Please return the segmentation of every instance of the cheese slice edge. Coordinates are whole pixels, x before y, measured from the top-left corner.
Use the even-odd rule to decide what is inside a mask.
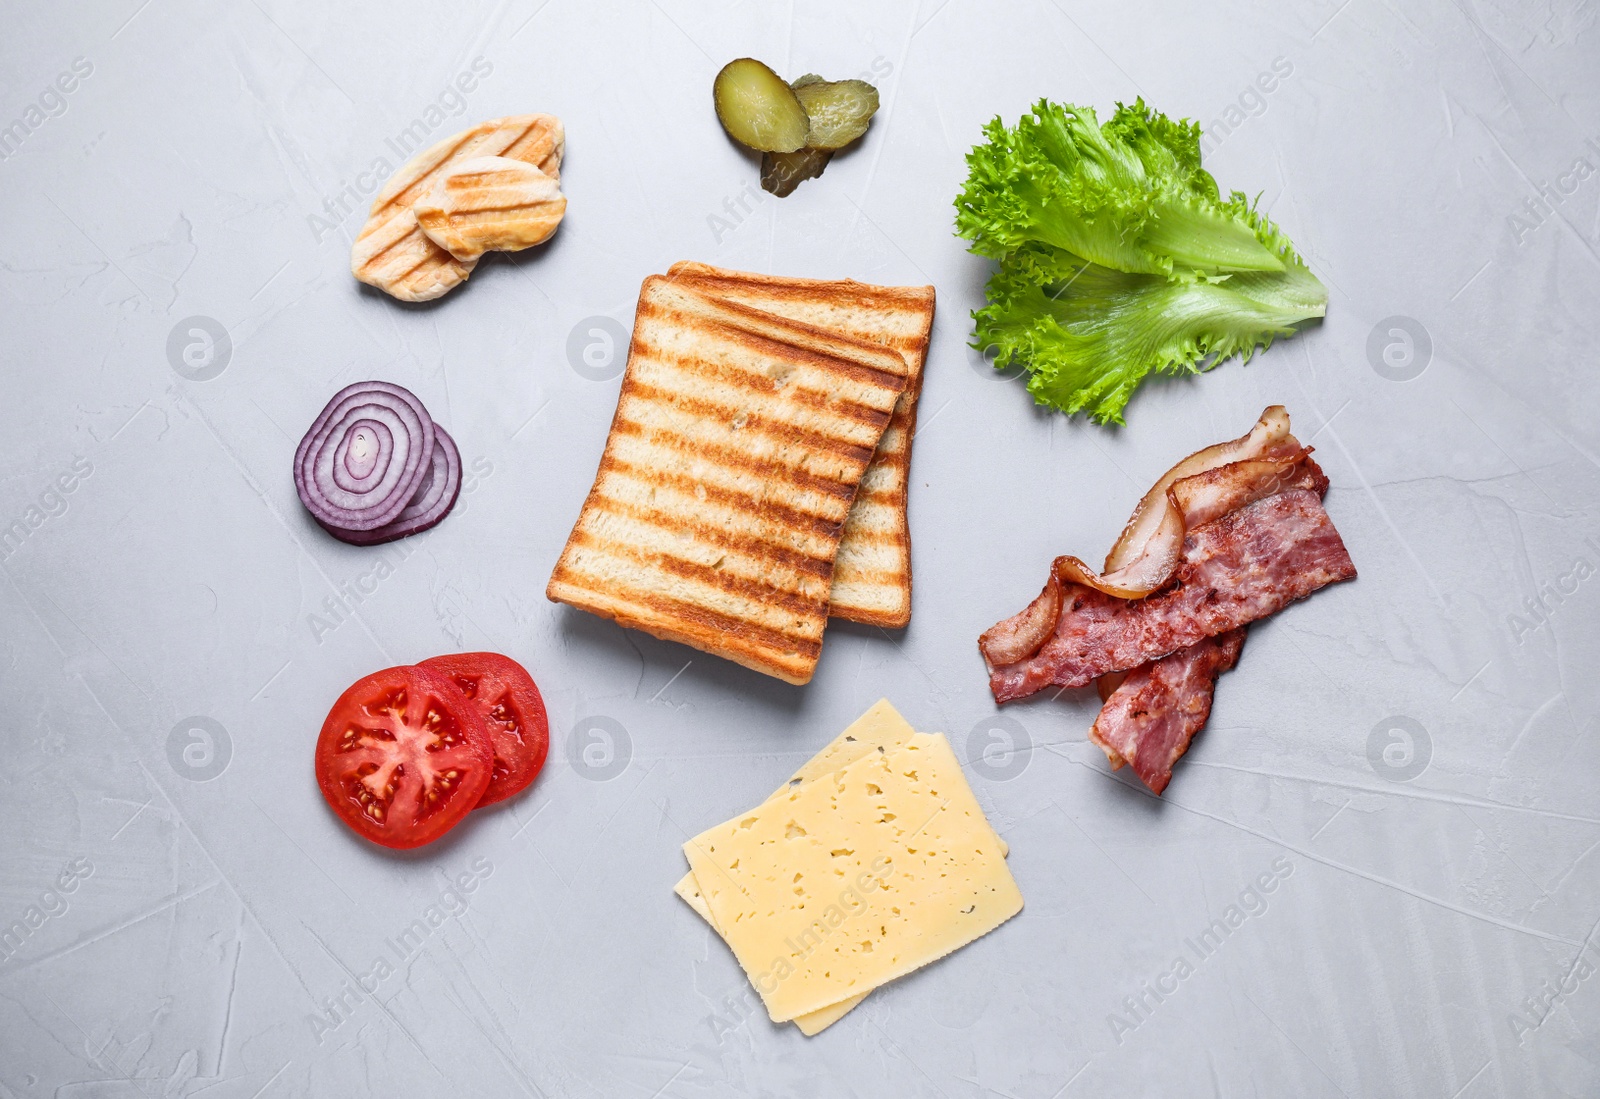
[[[916,732],[886,698],[881,698],[814,756],[770,797],[778,797],[794,785],[811,781],[820,776],[832,773],[875,751],[893,752],[905,744]],[[794,1022],[806,1036],[814,1036],[840,1019],[864,999],[865,992],[820,1010],[797,1017]],[[721,936],[722,931],[702,896],[698,882],[692,869],[674,885],[674,891]]]
[[[828,1009],[934,961],[987,933],[1020,911],[1023,901],[999,845],[945,737],[918,733],[898,751],[863,755],[828,778],[791,787],[750,812],[683,845],[707,907],[776,1022]]]

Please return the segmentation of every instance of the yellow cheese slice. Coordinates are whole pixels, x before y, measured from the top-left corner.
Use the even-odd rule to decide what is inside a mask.
[[[823,1009],[796,1016],[793,1022],[805,1036],[812,1037],[841,1019],[851,1010],[867,997],[868,993],[864,992]]]
[[[840,770],[861,758],[878,751],[893,752],[904,746],[916,734],[913,728],[886,699],[880,699],[791,777],[772,797],[783,794],[786,788],[805,783]]]
[[[893,752],[909,741],[916,732],[886,699],[881,699],[796,772],[772,797],[778,797],[794,786],[834,772],[867,755],[878,751]],[[794,1023],[808,1036],[813,1036],[842,1017],[865,997],[863,993],[819,1011],[796,1018]],[[721,936],[721,929],[703,899],[692,869],[674,886],[674,891]]]
[[[787,791],[791,785],[810,781],[819,776],[830,774],[874,751],[892,752],[909,741],[915,731],[886,699],[881,699],[797,772],[771,796],[776,797]],[[860,993],[829,1007],[799,1016],[793,1021],[806,1036],[814,1036],[841,1018],[862,1001],[868,993]],[[692,870],[675,883],[674,892],[721,935],[721,930],[701,894],[697,880]],[[1009,856],[1008,844],[996,835],[1003,856]]]
[[[1022,898],[1000,848],[944,736],[916,734],[894,752],[871,751],[822,779],[792,785],[749,813],[696,836],[683,846],[711,917],[761,995],[771,1018],[778,1023],[831,1008],[944,956],[994,929],[1022,909]]]
[[[881,699],[804,765],[770,797],[777,798],[792,787],[836,771],[873,752],[879,751],[892,752],[907,743],[916,732],[886,699]],[[699,898],[699,889],[692,870],[675,885],[674,891],[721,934],[715,920]]]
[[[841,1018],[866,998],[867,993],[863,992],[824,1009],[797,1016],[792,1022],[808,1037],[816,1035]],[[674,890],[696,912],[721,934],[700,892],[692,871],[677,883]]]
[[[720,930],[716,927],[715,922],[699,891],[698,884],[692,872],[686,874],[674,885],[674,892],[720,934]]]

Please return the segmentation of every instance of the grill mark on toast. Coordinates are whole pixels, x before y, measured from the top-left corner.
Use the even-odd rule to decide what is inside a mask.
[[[602,459],[601,472],[617,474],[643,486],[663,483],[682,490],[691,497],[697,496],[696,489],[703,489],[707,498],[732,510],[759,515],[771,525],[808,535],[816,535],[828,540],[836,537],[845,521],[843,517],[836,519],[811,513],[786,503],[761,499],[735,489],[709,485],[688,475],[655,469],[609,454]]]
[[[641,336],[634,339],[632,354],[654,365],[675,368],[687,376],[700,379],[717,386],[726,386],[764,398],[801,404],[807,407],[841,416],[876,429],[887,418],[892,418],[892,413],[866,403],[799,383],[791,386],[759,371],[748,370],[673,351]],[[829,375],[836,373],[828,362],[824,361],[820,364]]]
[[[638,625],[650,632],[653,621],[658,629],[671,630],[671,623],[685,623],[700,627],[704,634],[696,640],[720,637],[749,642],[744,648],[755,650],[755,654],[770,659],[776,654],[779,660],[790,655],[812,663],[820,654],[821,640],[796,636],[668,596],[645,592],[630,592],[625,596],[609,594],[575,584],[570,578],[564,576],[552,579],[551,588],[566,587],[573,589],[571,595],[603,596],[606,601],[654,611],[666,621],[635,619]],[[564,599],[615,619],[619,612],[602,608],[591,600],[581,603]],[[674,631],[682,636],[686,631]]]
[[[884,287],[844,280],[811,280],[749,274],[696,263],[678,263],[669,270],[668,277],[700,292],[750,308],[765,310],[900,352],[908,369],[908,385],[900,395],[847,518],[834,570],[832,615],[875,625],[903,627],[910,615],[911,566],[905,512],[908,497],[909,457],[915,430],[934,305],[933,289]]]
[[[722,529],[702,528],[695,532],[694,537],[697,543],[735,552],[756,563],[775,560],[796,571],[826,579],[832,574],[833,560],[813,556],[766,538]],[[605,499],[609,513],[621,516],[637,524],[659,530],[664,534],[676,536],[678,531],[664,524],[660,511],[607,495]]]
[[[766,354],[783,358],[802,357],[832,372],[842,373],[867,383],[902,393],[908,378],[904,360],[880,344],[862,340],[716,298],[700,298],[711,307],[703,309],[652,300],[647,289],[636,312],[636,333],[641,320],[653,318],[698,327],[707,327],[744,346],[764,349]],[[844,351],[867,351],[871,358],[886,363],[881,369],[827,350],[829,343]],[[794,337],[795,343],[782,340],[782,333]],[[761,329],[774,329],[781,335],[769,335]],[[750,327],[736,323],[744,319]],[[725,310],[732,318],[720,314]]]
[[[681,457],[698,458],[723,471],[732,471],[766,483],[780,481],[799,491],[816,494],[847,506],[856,490],[853,484],[830,475],[826,470],[807,469],[783,463],[779,455],[748,454],[737,447],[694,437],[668,426],[628,419],[616,424],[619,434]],[[852,450],[836,462],[845,477],[859,476],[858,472],[868,463]],[[794,444],[794,439],[778,433],[757,431],[760,435],[782,445]],[[796,510],[820,517],[832,513],[801,507]],[[822,450],[815,458],[838,455],[836,451]],[[751,496],[763,506],[763,498]]]
[[[774,399],[772,395],[753,391],[749,402],[727,403],[725,393],[701,391],[692,384],[679,388],[636,379],[631,386],[632,403],[663,406],[693,415],[695,423],[721,430],[750,431],[786,445],[804,437],[811,449],[822,449],[867,464],[876,448],[866,444],[878,438],[881,428],[882,414],[877,415],[878,423],[837,416],[829,406],[784,399]]]
[[[809,348],[781,342],[774,338],[720,321],[710,321],[710,326],[724,333],[729,339],[755,354],[787,353],[784,357],[826,370],[830,373],[839,374],[900,393],[905,387],[905,374],[876,368],[860,363],[846,361],[830,354]]]
[[[843,295],[851,297],[853,305],[866,305],[872,310],[899,309],[909,314],[921,312],[930,303],[931,295],[920,288],[883,286],[846,280],[801,279],[741,272],[726,272],[710,266],[693,262],[680,262],[669,268],[668,276],[689,285],[702,284],[714,292],[740,296],[772,297],[826,304],[837,302]]]
[[[870,547],[897,547],[907,544],[903,534],[896,530],[886,530],[860,526],[852,528],[850,532],[852,541],[863,550]],[[859,550],[855,550],[847,556],[852,560],[859,561],[864,554]]]
[[[623,542],[584,530],[578,530],[573,535],[573,545],[594,551],[610,559],[626,559],[655,570],[718,589],[730,595],[740,597],[767,609],[779,607],[813,619],[827,612],[827,577],[821,577],[821,592],[811,595],[801,589],[765,583],[676,555],[666,550]]]
[[[827,451],[859,464],[864,468],[871,460],[873,449],[834,435],[823,435],[819,429],[807,430],[764,416],[753,416],[740,431],[751,431],[781,442],[804,445],[810,449]],[[694,414],[707,421],[722,423],[729,421],[745,410],[732,408],[708,399],[695,397],[635,381],[626,396],[642,403],[663,405]],[[689,446],[698,449],[699,441],[693,441]],[[636,421],[624,419],[620,423],[631,423]],[[749,464],[749,459],[745,458],[742,464]]]

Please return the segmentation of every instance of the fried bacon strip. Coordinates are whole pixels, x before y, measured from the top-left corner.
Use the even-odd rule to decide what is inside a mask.
[[[979,636],[979,647],[991,671],[995,666],[1015,663],[1036,654],[1053,633],[1059,620],[1063,604],[1063,585],[1053,567],[1043,591],[1023,611],[998,623]]]
[[[1266,496],[1297,488],[1325,494],[1329,480],[1310,455],[1311,450],[1297,445],[1286,453],[1228,463],[1175,481],[1166,488],[1165,524],[1177,523],[1180,536],[1171,566],[1164,566],[1162,585],[1169,584],[1182,558],[1183,534]],[[1063,592],[1074,584],[1090,587],[1109,595],[1119,595],[1104,584],[1083,584],[1083,563],[1075,557],[1057,557],[1052,566],[1052,574],[1043,591],[1026,609],[986,630],[979,638],[980,649],[990,669],[1019,661],[1037,652],[1053,633],[1063,605]],[[1146,592],[1122,598],[1140,598]]]
[[[1170,780],[1173,765],[1208,720],[1218,677],[1235,665],[1245,639],[1245,627],[1238,627],[1135,669],[1110,694],[1089,733],[1089,739],[1104,749],[1114,770],[1130,764],[1141,780],[1156,794],[1161,794]]]
[[[1179,563],[1185,532],[1226,512],[1215,509],[1217,488],[1237,494],[1230,510],[1278,490],[1292,468],[1308,453],[1289,432],[1289,416],[1282,406],[1267,407],[1255,426],[1241,438],[1198,450],[1169,469],[1140,501],[1107,558],[1102,573],[1097,574],[1077,557],[1065,556],[1056,560],[1056,573],[1064,580],[1125,598],[1138,598],[1164,587]],[[1228,469],[1207,495],[1193,479]],[[1253,486],[1257,494],[1245,497]]]
[[[1098,575],[1076,557],[1057,557],[1043,591],[1024,610],[986,630],[979,640],[997,702],[1006,702],[1051,686],[1097,685],[1103,706],[1089,737],[1105,751],[1114,769],[1128,764],[1157,795],[1166,789],[1173,765],[1208,719],[1218,677],[1236,664],[1248,624],[1327,584],[1354,577],[1354,566],[1320,503],[1329,480],[1289,430],[1289,414],[1280,406],[1270,406],[1246,436],[1196,452],[1172,467],[1141,500]]]
[[[1265,497],[1191,531],[1185,538],[1182,561],[1169,588],[1140,600],[1123,599],[1078,585],[1066,586],[1056,629],[1032,657],[992,668],[991,689],[998,703],[1024,697],[1048,686],[1080,687],[1107,673],[1128,670],[1273,613],[1331,583],[1354,578],[1356,569],[1314,489],[1294,488]]]

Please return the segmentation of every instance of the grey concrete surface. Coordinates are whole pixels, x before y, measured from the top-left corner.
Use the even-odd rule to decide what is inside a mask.
[[[1262,2],[759,4],[530,0],[454,4],[96,0],[82,5],[9,5],[0,61],[0,255],[0,524],[15,530],[0,560],[0,929],[0,1097],[198,1096],[925,1097],[1269,1096],[1465,1098],[1600,1095],[1600,812],[1593,793],[1600,764],[1600,380],[1600,78],[1595,4],[1429,0]],[[834,625],[815,682],[798,689],[546,602],[543,587],[593,474],[616,398],[622,341],[641,279],[683,258],[778,273],[937,285],[939,309],[912,469],[915,619],[904,632]],[[1106,108],[1136,96],[1207,125],[1207,163],[1224,187],[1258,193],[1331,291],[1327,322],[1245,364],[1143,388],[1118,431],[1046,414],[965,346],[988,268],[952,235],[952,202],[982,124],[1045,97]],[[886,989],[817,1040],[765,1020],[730,953],[672,893],[685,837],[750,805],[877,697],[1001,763],[971,770],[972,785],[1005,839],[1028,907],[994,935]],[[1204,731],[1158,802],[1085,741],[1096,703],[1080,691],[1013,705],[997,727],[974,637],[1032,597],[1055,553],[1101,554],[1148,483],[1183,453],[1237,434],[1280,401],[1333,479],[1328,503],[1361,574],[1256,628]],[[376,667],[477,647],[508,652],[533,669],[552,711],[552,760],[532,791],[406,857],[376,853],[332,819],[311,780],[311,747],[329,703]],[[351,280],[348,247],[397,144],[523,110],[566,120],[568,218],[547,248],[484,262],[467,285],[431,307],[401,306]],[[459,441],[470,479],[456,512],[431,534],[374,551],[334,543],[302,511],[289,472],[295,442],[334,389],[371,376],[410,386]],[[767,197],[710,110],[712,74],[744,54],[790,73],[870,74],[884,101],[867,139],[786,200]],[[1238,926],[1203,957],[1187,945],[1233,908]]]

